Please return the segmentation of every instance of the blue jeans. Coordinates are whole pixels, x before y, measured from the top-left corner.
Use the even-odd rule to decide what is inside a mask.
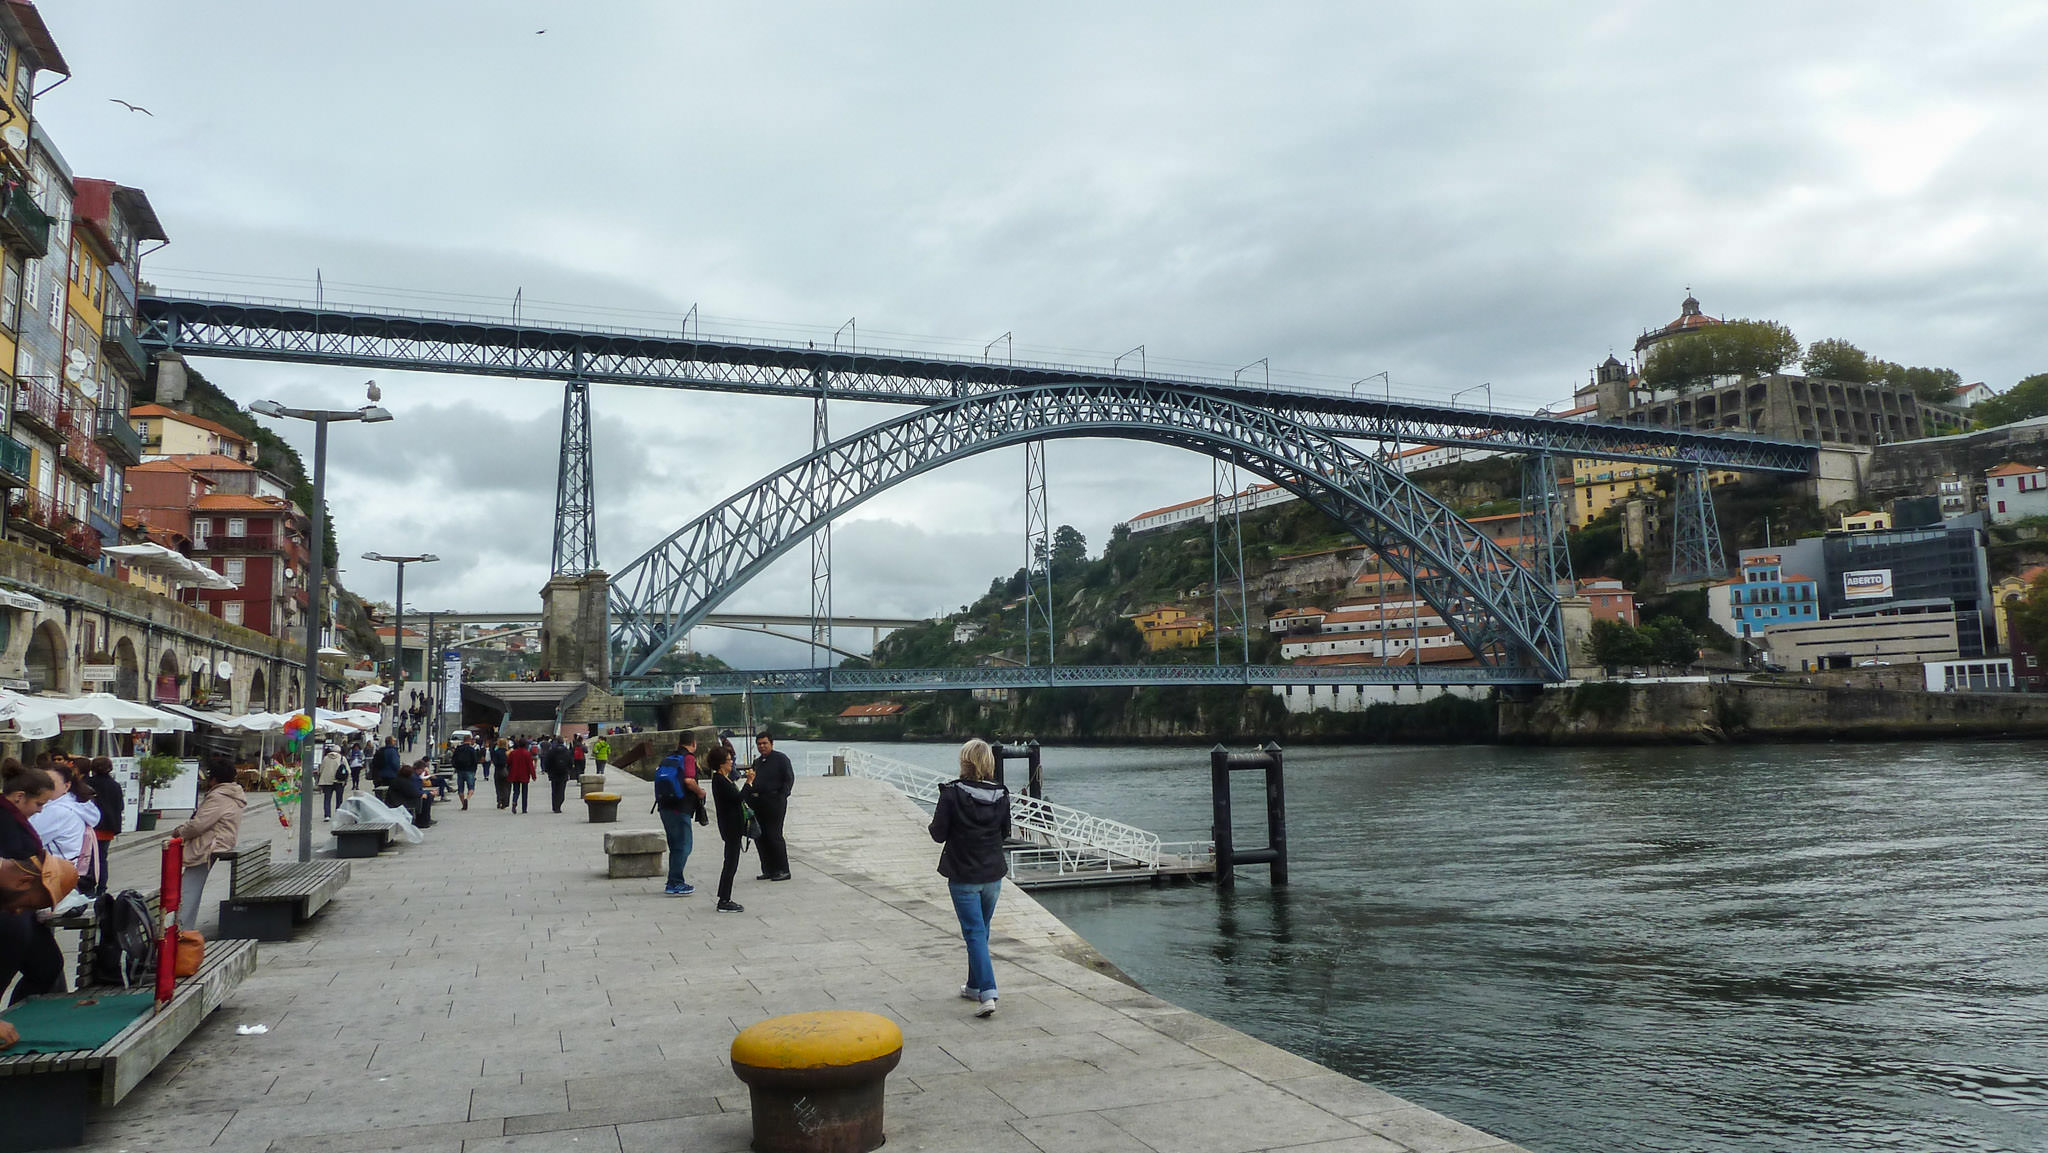
[[[979,991],[984,1001],[996,998],[996,985],[988,944],[990,923],[1002,886],[1002,880],[989,882],[974,884],[949,881],[949,889],[968,954],[968,975],[966,983],[969,988]]]
[[[666,834],[669,850],[667,884],[672,887],[684,884],[684,870],[693,842],[693,821],[687,812],[662,810],[659,814]]]

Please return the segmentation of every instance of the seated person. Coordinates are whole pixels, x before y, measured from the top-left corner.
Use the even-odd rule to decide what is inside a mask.
[[[430,813],[433,798],[427,794],[421,778],[422,766],[414,765],[402,769],[389,791],[394,805],[405,808],[411,815],[415,826],[423,828],[432,824]]]

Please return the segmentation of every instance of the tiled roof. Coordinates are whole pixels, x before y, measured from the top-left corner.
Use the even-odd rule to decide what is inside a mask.
[[[877,717],[893,716],[901,713],[906,709],[902,704],[890,702],[878,702],[874,703],[853,705],[846,708],[838,715],[842,718]]]
[[[2001,476],[2027,475],[2045,470],[2040,466],[2025,465],[2014,462],[2008,462],[1989,470],[1985,475],[1994,477]]]
[[[182,464],[191,469],[204,469],[246,471],[257,471],[254,465],[220,454],[176,454],[164,459]]]

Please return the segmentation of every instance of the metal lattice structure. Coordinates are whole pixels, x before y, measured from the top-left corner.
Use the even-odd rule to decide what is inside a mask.
[[[1707,469],[1696,467],[1679,471],[1675,477],[1673,547],[1670,579],[1673,584],[1719,578],[1727,569]]]
[[[1540,577],[1546,578],[1563,593],[1575,589],[1574,575],[1568,547],[1567,533],[1572,519],[1569,499],[1562,491],[1558,482],[1556,458],[1545,452],[1524,457],[1522,475],[1523,537],[1528,568]]]
[[[1244,573],[1241,510],[1244,494],[1236,465],[1221,458],[1212,458],[1212,620],[1215,664],[1222,665],[1226,623],[1233,624],[1241,644],[1237,663],[1249,665],[1249,618]]]
[[[1223,396],[1276,413],[1302,425],[1341,437],[1413,444],[1478,445],[1505,452],[1552,451],[1559,455],[1668,465],[1701,464],[1724,469],[1806,474],[1814,467],[1816,446],[1749,436],[1569,420],[1251,381],[1191,376],[1163,378],[1087,365],[954,359],[910,352],[810,348],[780,343],[520,322],[510,319],[326,306],[304,301],[152,294],[138,301],[139,334],[147,346],[191,355],[524,378],[558,379],[810,398],[821,389],[830,399],[933,405],[1021,387],[1089,383],[1107,386],[1138,382]]]
[[[1051,554],[1051,533],[1044,440],[1026,442],[1024,495],[1025,537],[1023,608],[1025,665],[1030,667],[1041,652],[1045,666],[1056,664],[1052,610],[1053,598]],[[1042,634],[1043,646],[1035,643]]]
[[[828,522],[812,537],[811,606],[811,664],[817,665],[820,653],[830,654],[837,651],[832,644],[831,549],[831,526]],[[813,454],[830,444],[828,400],[821,378],[821,385],[815,401],[813,428]],[[813,477],[816,483],[823,484],[823,477]]]
[[[578,576],[599,567],[596,540],[589,381],[573,379],[565,387],[564,394],[551,573]]]
[[[1154,384],[1091,382],[1010,390],[913,411],[827,446],[723,501],[619,570],[612,580],[610,605],[616,668],[626,677],[644,675],[693,625],[739,587],[829,521],[894,484],[971,455],[1035,440],[1080,437],[1148,440],[1222,458],[1283,486],[1346,527],[1403,573],[1420,598],[1439,610],[1479,665],[1514,669],[1517,679],[1563,679],[1565,667],[1555,594],[1491,540],[1423,489],[1347,444],[1275,413],[1218,396]],[[830,477],[822,495],[813,480]]]

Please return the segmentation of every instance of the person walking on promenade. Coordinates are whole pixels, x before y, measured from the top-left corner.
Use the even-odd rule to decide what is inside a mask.
[[[574,737],[571,749],[573,760],[574,775],[579,778],[587,773],[588,749],[581,733]]]
[[[505,774],[510,783],[510,806],[512,811],[522,813],[530,811],[530,786],[536,776],[536,761],[534,753],[524,737],[516,739],[508,757],[508,765]]]
[[[462,809],[468,810],[470,798],[476,790],[476,773],[480,758],[480,751],[475,745],[471,736],[465,734],[461,742],[451,751],[450,760],[456,779],[456,793]]]
[[[723,860],[719,879],[716,911],[736,913],[745,911],[743,906],[731,900],[733,885],[746,831],[745,811],[740,787],[732,778],[735,761],[729,749],[720,747],[708,750],[704,759],[711,776],[711,792],[715,803],[718,827],[723,844]]]
[[[317,769],[316,779],[322,795],[323,820],[331,820],[333,808],[341,803],[343,793],[349,783],[349,771],[346,760],[337,748],[330,745],[324,747]]]
[[[86,779],[94,795],[94,802],[100,812],[100,819],[95,828],[99,851],[102,891],[107,891],[106,879],[111,859],[111,841],[124,830],[125,808],[124,792],[113,774],[113,764],[109,757],[97,756],[90,763]]]
[[[751,803],[760,826],[759,848],[763,871],[756,879],[782,882],[791,878],[784,832],[788,804],[795,778],[793,766],[788,757],[774,749],[774,737],[765,731],[757,737],[757,756],[747,773],[747,781],[752,791]]]
[[[993,781],[995,767],[993,751],[986,742],[976,738],[965,743],[959,751],[960,778],[940,786],[939,797],[928,834],[944,846],[936,870],[946,878],[968,955],[968,979],[959,996],[980,1003],[976,1016],[986,1018],[995,1014],[998,996],[989,949],[990,923],[1007,869],[1003,845],[1010,818],[1010,796],[1006,787]]]
[[[698,777],[695,732],[686,729],[680,736],[676,750],[658,764],[654,780],[656,804],[668,845],[669,865],[664,894],[672,896],[690,896],[695,888],[685,881],[685,867],[693,846],[693,822],[705,823],[705,793]]]
[[[237,841],[240,823],[247,803],[245,793],[237,782],[234,766],[227,757],[217,756],[207,762],[205,791],[191,819],[172,830],[172,836],[183,839],[183,871],[178,919],[181,927],[196,928],[200,919],[200,904],[210,868],[220,853],[232,849]]]
[[[542,755],[541,767],[549,778],[552,809],[554,813],[562,813],[565,799],[567,782],[573,769],[573,757],[568,746],[557,737],[551,740]]]
[[[595,772],[600,775],[604,774],[611,754],[611,746],[605,735],[599,734],[591,745],[591,756],[595,763]]]
[[[500,738],[490,746],[487,774],[493,781],[498,808],[502,810],[509,807],[511,800],[511,783],[508,773],[509,742]]]
[[[366,755],[363,742],[358,740],[350,744],[347,755],[351,791],[359,791]]]
[[[12,996],[12,1001],[64,990],[63,955],[50,926],[39,918],[33,909],[15,912],[0,912],[0,993],[20,974],[21,979]],[[25,767],[11,756],[0,764],[0,857],[24,861],[42,856],[47,850],[31,821],[58,793],[57,779],[43,769]]]

